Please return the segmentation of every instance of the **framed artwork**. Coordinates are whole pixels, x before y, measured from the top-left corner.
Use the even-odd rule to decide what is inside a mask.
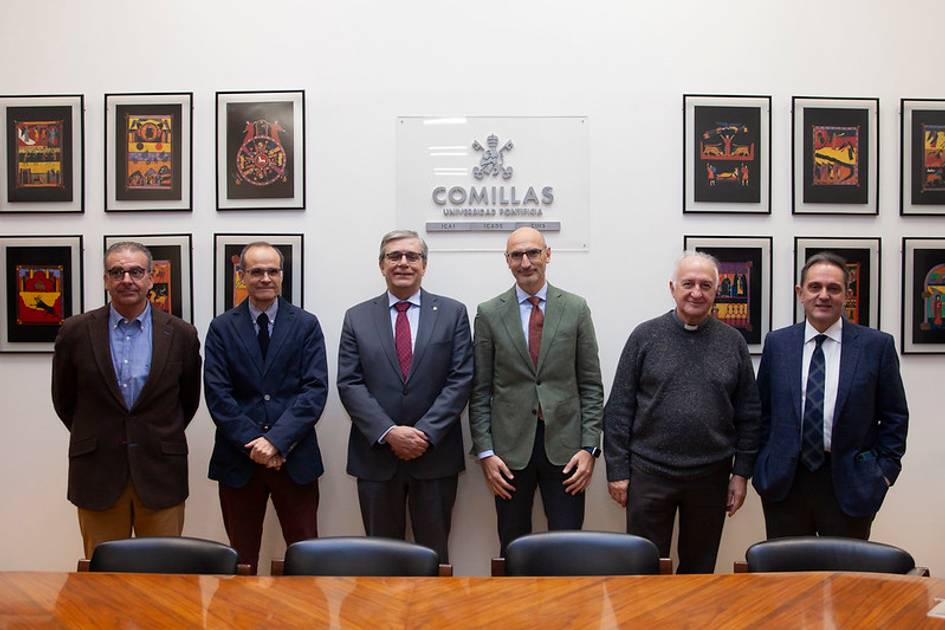
[[[304,91],[242,92],[216,92],[216,149],[217,210],[258,209],[305,209],[305,178]]]
[[[945,301],[945,238],[914,238],[904,237],[902,244],[903,266],[902,329],[902,354],[945,354],[945,313],[942,308]]]
[[[771,96],[758,96],[684,95],[683,213],[756,213],[771,214],[771,144],[770,140],[771,120]]]
[[[230,234],[216,233],[214,237],[214,316],[218,315],[238,305],[247,298],[247,290],[240,273],[239,264],[240,253],[247,244],[259,241],[268,242],[283,254],[282,296],[293,305],[303,308],[303,234]]]
[[[794,247],[795,257],[795,267],[792,285],[797,284],[800,278],[800,273],[808,258],[816,254],[828,251],[843,257],[846,261],[849,280],[844,308],[844,316],[849,322],[880,329],[880,314],[881,276],[880,272],[881,238],[833,238],[795,237]],[[795,295],[794,323],[804,320],[803,307]]]
[[[3,286],[0,290],[0,352],[52,352],[55,340],[62,322],[68,317],[82,312],[83,304],[82,235],[68,236],[0,236],[0,280]]]
[[[686,235],[684,239],[684,250],[694,250],[712,255],[719,261],[719,286],[712,315],[718,319],[738,330],[744,337],[752,354],[761,354],[764,338],[771,329],[771,283],[772,237],[698,236]]]
[[[153,307],[193,324],[193,305],[192,238],[190,234],[168,234],[164,235],[104,235],[104,252],[113,244],[124,241],[131,241],[141,243],[151,251],[153,263],[152,279],[153,285],[148,297]],[[111,301],[106,290],[105,295],[105,303]]]
[[[84,212],[84,95],[58,95],[54,96],[0,96],[0,117],[4,121],[0,130],[0,143],[3,147],[0,172],[0,212],[8,213],[25,212]]]
[[[105,94],[105,208],[106,212],[121,211],[192,211],[192,93],[151,93],[147,94]]]
[[[945,100],[927,99],[902,99],[901,101],[900,158],[901,173],[900,188],[900,214],[916,216],[945,216]]]
[[[792,210],[794,214],[851,214],[878,215],[879,183],[879,98],[823,98],[794,96],[792,100]]]

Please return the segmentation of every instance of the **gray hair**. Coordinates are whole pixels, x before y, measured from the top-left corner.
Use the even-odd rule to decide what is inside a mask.
[[[718,285],[719,281],[719,272],[718,270],[719,262],[717,258],[705,252],[694,250],[686,250],[676,261],[673,270],[671,281],[675,284],[678,280],[678,272],[681,265],[684,261],[690,258],[696,258],[709,263],[713,267],[715,278],[715,284]]]
[[[805,280],[806,274],[811,267],[817,264],[828,264],[838,267],[843,273],[843,277],[844,287],[847,287],[849,283],[849,270],[847,266],[847,261],[842,257],[834,252],[824,251],[810,257],[806,262],[801,271],[799,283],[803,287]]]
[[[122,241],[110,245],[106,250],[103,259],[103,268],[107,268],[107,259],[111,254],[126,251],[138,252],[144,254],[147,260],[147,271],[150,272],[153,266],[153,258],[149,249],[141,243],[132,241]]]
[[[421,255],[424,261],[428,259],[428,247],[425,241],[419,235],[416,231],[400,229],[391,231],[384,235],[380,243],[379,254],[378,261],[384,260],[385,248],[388,243],[392,241],[404,239],[416,239],[420,241],[421,247]]]
[[[245,270],[246,268],[245,257],[248,251],[257,247],[266,247],[275,251],[278,255],[280,268],[284,267],[284,256],[280,249],[265,241],[255,241],[248,244],[241,250],[240,257],[240,270]]]

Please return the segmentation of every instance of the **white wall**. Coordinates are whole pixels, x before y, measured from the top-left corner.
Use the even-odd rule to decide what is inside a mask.
[[[586,2],[509,1],[164,2],[156,9],[114,0],[93,2],[6,0],[0,10],[0,94],[84,93],[86,97],[86,214],[0,216],[0,234],[84,234],[86,241],[85,307],[101,305],[102,285],[98,271],[103,233],[194,233],[196,324],[203,335],[212,314],[212,232],[306,232],[305,306],[320,316],[329,349],[329,369],[333,375],[340,325],[345,308],[383,290],[374,255],[380,235],[395,226],[395,117],[399,115],[588,115],[590,120],[591,248],[588,253],[558,253],[548,271],[552,282],[585,295],[594,311],[607,393],[620,350],[631,327],[671,307],[665,281],[685,234],[774,235],[774,326],[792,322],[793,236],[883,236],[882,328],[899,337],[900,237],[945,235],[945,220],[898,217],[898,98],[940,96],[941,52],[937,49],[945,8],[940,0],[838,2]],[[50,354],[0,356],[0,394],[5,443],[0,461],[0,569],[70,570],[81,549],[74,508],[65,501],[67,436],[49,401]],[[215,212],[213,132],[215,90],[306,89],[308,208],[303,212]],[[686,93],[773,95],[773,212],[771,216],[682,216],[681,209],[681,94]],[[105,92],[194,91],[194,213],[104,214],[103,209],[103,96]],[[795,95],[880,97],[880,217],[792,217],[790,210],[790,96]],[[937,574],[945,573],[945,551],[939,542],[945,519],[940,484],[945,438],[936,390],[944,374],[942,357],[905,357],[902,362],[913,420],[902,474],[876,521],[872,538],[904,546]],[[362,534],[354,480],[344,473],[348,420],[340,405],[333,386],[318,432],[328,470],[321,482],[320,531],[325,535]],[[458,574],[486,574],[497,544],[493,503],[473,462],[460,480],[451,549]],[[434,254],[424,284],[429,290],[459,298],[471,309],[512,284],[499,254]],[[225,540],[215,487],[206,477],[213,425],[202,407],[189,430],[191,485],[185,534]],[[718,565],[724,570],[764,533],[759,498],[751,493],[744,509],[727,523]],[[588,496],[586,528],[621,531],[624,515],[607,497],[602,462]],[[283,548],[274,518],[267,523],[262,560]]]

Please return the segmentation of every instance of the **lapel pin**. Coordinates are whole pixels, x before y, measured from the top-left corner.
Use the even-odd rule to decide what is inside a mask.
[[[439,308],[437,306],[433,306],[432,309],[434,311],[435,311]]]

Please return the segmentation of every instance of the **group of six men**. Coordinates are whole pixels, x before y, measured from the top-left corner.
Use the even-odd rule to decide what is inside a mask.
[[[674,519],[679,514],[678,571],[713,572],[725,517],[742,507],[749,477],[762,498],[768,537],[815,534],[866,538],[889,485],[896,481],[905,447],[908,413],[893,340],[888,334],[848,322],[842,316],[848,278],[844,260],[826,252],[806,263],[795,291],[806,312],[805,322],[769,334],[756,381],[747,345],[740,333],[711,316],[719,279],[716,260],[693,251],[680,257],[669,283],[676,309],[635,327],[623,350],[606,407],[591,312],[583,298],[550,285],[545,278],[552,251],[539,231],[522,227],[508,237],[505,258],[516,285],[478,307],[472,338],[465,305],[421,289],[429,252],[417,232],[391,231],[380,241],[379,266],[388,290],[346,311],[341,333],[337,381],[341,401],[351,419],[346,471],[355,477],[365,534],[404,539],[408,511],[416,542],[434,549],[445,563],[458,474],[465,467],[460,417],[468,402],[472,451],[495,498],[501,556],[512,540],[530,532],[534,493],[539,487],[549,529],[581,529],[602,427],[609,493],[626,510],[627,531],[653,540],[663,557],[669,556]],[[152,256],[141,244],[124,241],[106,250],[104,280],[111,304],[65,320],[55,345],[51,391],[56,412],[70,432],[68,499],[76,505],[87,557],[99,542],[137,535],[180,535],[188,491],[186,427],[198,408],[201,360],[195,328],[149,305]],[[314,427],[327,400],[328,382],[324,338],[317,318],[280,297],[283,259],[279,250],[262,241],[245,246],[239,268],[249,298],[212,321],[206,336],[203,367],[206,403],[217,430],[208,476],[217,481],[226,534],[244,562],[256,569],[266,506],[271,496],[287,544],[317,536],[318,477],[324,472]]]

